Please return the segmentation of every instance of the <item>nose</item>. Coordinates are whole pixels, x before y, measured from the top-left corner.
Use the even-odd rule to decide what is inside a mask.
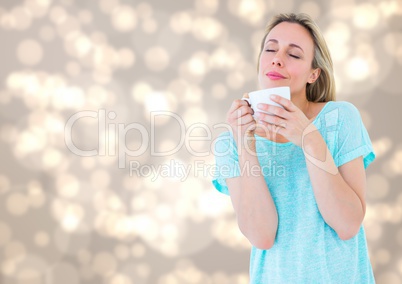
[[[283,66],[283,62],[280,56],[279,57],[279,52],[277,52],[274,57],[273,56],[272,63],[270,63],[274,66],[278,66],[281,67]]]

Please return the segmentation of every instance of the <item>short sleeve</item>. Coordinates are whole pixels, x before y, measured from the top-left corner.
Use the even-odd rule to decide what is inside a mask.
[[[228,132],[224,132],[218,136],[218,137],[214,142],[214,151],[215,161],[216,165],[212,182],[216,189],[222,193],[229,195],[228,186],[227,188],[226,179],[229,178],[235,177],[240,175],[238,160],[238,156],[237,147],[235,143],[232,135]]]
[[[340,125],[337,142],[338,146],[334,157],[335,163],[338,167],[352,160],[362,156],[365,169],[375,159],[375,155],[369,135],[364,125],[358,110],[352,103],[342,102],[339,112]]]

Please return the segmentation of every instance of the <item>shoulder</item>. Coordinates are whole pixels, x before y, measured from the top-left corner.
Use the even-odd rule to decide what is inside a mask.
[[[336,109],[343,112],[357,113],[359,112],[356,106],[353,104],[349,102],[345,101],[331,101],[327,103],[328,105],[325,109],[332,110]]]
[[[217,138],[219,139],[223,138],[227,139],[228,138],[233,138],[233,136],[231,132],[229,131],[224,131],[220,133]]]
[[[235,143],[234,140],[233,135],[230,131],[226,131],[221,133],[220,133],[213,142],[215,151],[215,155],[217,153],[225,152],[229,150],[229,148],[231,148],[235,147]]]
[[[338,121],[359,120],[361,119],[360,113],[356,106],[353,104],[349,102],[345,101],[329,101],[323,110],[323,113],[326,117],[330,116],[334,116],[336,117]]]
[[[355,130],[356,132],[363,124],[359,110],[352,103],[344,101],[331,101],[326,103],[326,104],[314,121],[317,127],[323,133],[327,131],[328,132],[338,131],[344,133]]]
[[[220,143],[229,144],[233,142],[234,142],[233,134],[229,131],[224,131],[217,136],[215,140],[215,144]]]

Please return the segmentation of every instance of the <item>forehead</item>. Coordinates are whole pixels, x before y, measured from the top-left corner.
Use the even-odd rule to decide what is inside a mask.
[[[301,46],[305,50],[314,50],[314,43],[309,31],[301,25],[296,23],[282,22],[274,27],[268,34],[265,40],[265,42],[270,39],[276,39],[280,45],[288,45],[292,43]]]

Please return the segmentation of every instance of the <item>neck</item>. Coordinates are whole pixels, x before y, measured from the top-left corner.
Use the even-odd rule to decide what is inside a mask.
[[[307,99],[305,94],[301,94],[299,95],[292,95],[291,101],[306,115],[306,117],[310,119],[310,112],[311,102],[307,100]]]

